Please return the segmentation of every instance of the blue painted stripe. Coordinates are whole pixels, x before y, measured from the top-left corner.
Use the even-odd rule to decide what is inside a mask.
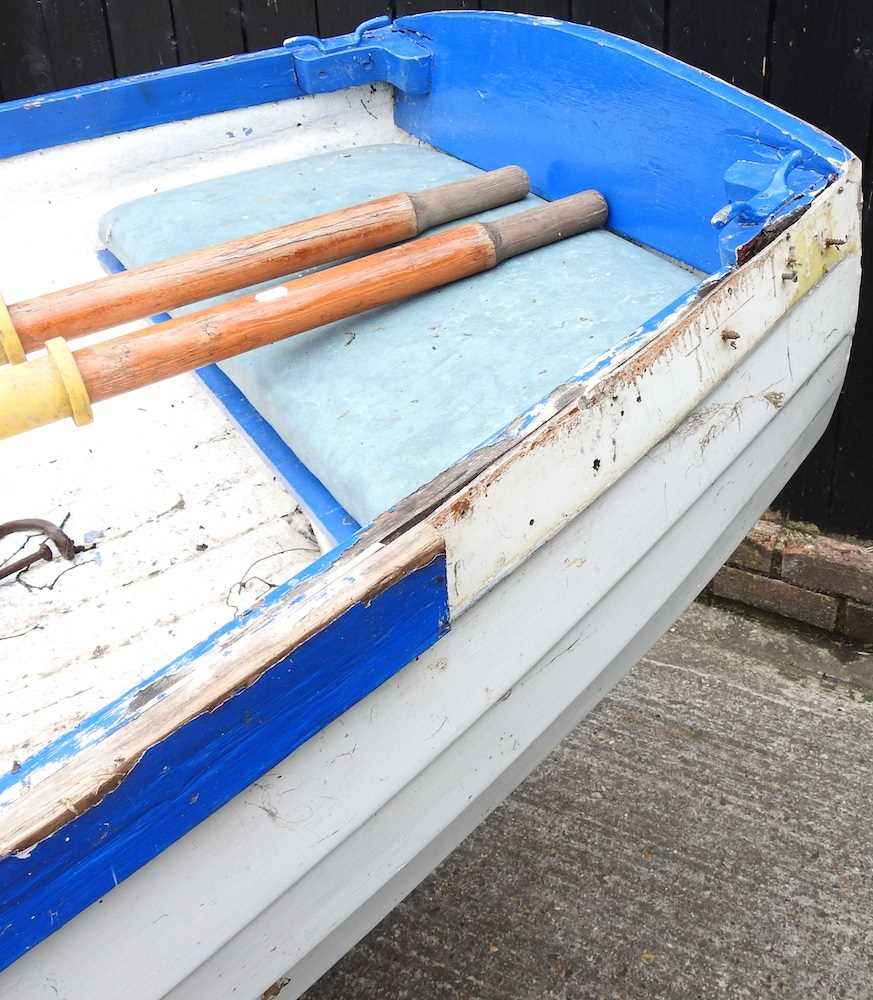
[[[217,644],[230,638],[240,627],[257,621],[301,584],[330,568],[353,543],[353,538],[320,557],[289,580],[270,591],[254,606],[238,617],[231,620],[169,664],[164,666],[98,711],[67,731],[53,742],[27,759],[15,771],[0,775],[0,795],[17,786],[27,789],[38,774],[56,770],[75,757],[82,749],[96,744],[140,716],[145,706],[147,692],[157,692],[167,687],[170,679],[188,665],[215,648]],[[292,606],[300,601],[298,597],[290,601]]]
[[[302,96],[293,71],[291,53],[283,47],[261,52],[183,66],[0,104],[0,157],[6,157],[63,144],[260,104]]]
[[[270,424],[256,409],[228,376],[216,364],[197,370],[197,374],[236,425],[246,434],[264,458],[295,495],[308,515],[317,522],[335,542],[344,542],[353,538],[361,526],[336,499],[323,483],[310,471]],[[119,273],[126,268],[111,251],[104,249],[97,252],[102,266],[110,273]],[[152,323],[162,323],[172,318],[165,312],[152,317]]]
[[[354,606],[267,671],[257,681],[211,711],[199,716],[148,750],[122,783],[92,808],[34,847],[26,857],[10,856],[0,860],[0,969],[6,967],[191,829],[437,641],[449,628],[445,558],[441,556],[413,571],[376,596]]]

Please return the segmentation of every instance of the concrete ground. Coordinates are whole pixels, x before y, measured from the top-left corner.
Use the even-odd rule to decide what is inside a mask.
[[[444,864],[305,995],[306,1000],[473,998],[480,1000],[648,1000],[873,998],[873,655],[718,607],[695,604],[614,691]]]

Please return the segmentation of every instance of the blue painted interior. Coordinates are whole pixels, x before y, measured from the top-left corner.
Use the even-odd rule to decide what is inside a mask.
[[[709,273],[735,261],[734,249],[760,231],[765,219],[809,200],[811,188],[819,191],[849,154],[840,144],[797,119],[652,49],[589,27],[509,14],[449,12],[400,18],[395,25],[420,36],[434,52],[432,84],[428,95],[397,95],[396,120],[401,127],[453,155],[485,169],[516,162],[529,171],[535,192],[551,200],[591,186],[603,192],[611,206],[610,228]],[[715,228],[710,221],[728,202],[724,175],[740,160],[764,168],[755,182],[755,192],[768,188],[783,159],[799,152],[784,180],[784,187],[772,190],[762,213],[751,219],[738,210],[727,227]]]
[[[444,556],[414,571],[366,603],[357,604],[234,697],[188,723],[147,752],[120,786],[89,810],[37,845],[26,857],[8,856],[0,861],[0,970],[7,966],[180,837],[433,644],[449,628]]]
[[[316,478],[226,374],[215,364],[197,370],[197,374],[235,424],[247,435],[266,461],[294,494],[309,517],[315,520],[325,533],[337,543],[352,539],[361,526],[337,501],[325,486]],[[107,273],[119,273],[126,268],[112,252],[106,249],[98,251],[98,256]],[[154,323],[164,323],[171,318],[167,312],[151,317]]]
[[[697,275],[609,232],[592,232],[519,257],[475,278],[284,341],[223,363],[221,367],[312,473],[359,523],[366,523],[456,462],[598,356],[606,353],[654,313],[697,284]],[[144,264],[201,246],[390,193],[437,185],[476,172],[469,164],[423,147],[398,144],[351,149],[259,169],[153,195],[111,210],[100,225],[103,241],[129,266]],[[492,219],[522,209],[512,204],[479,217]]]
[[[93,137],[384,79],[396,85],[398,124],[442,149],[482,168],[515,161],[529,169],[537,193],[551,200],[584,187],[598,187],[613,206],[613,229],[709,273],[734,262],[737,248],[755,236],[767,222],[806,204],[850,156],[845,147],[797,119],[652,49],[589,27],[542,18],[495,13],[443,12],[402,18],[393,24],[314,45],[307,37],[282,48],[0,104],[0,157]],[[738,199],[730,192],[738,186],[745,191]]]

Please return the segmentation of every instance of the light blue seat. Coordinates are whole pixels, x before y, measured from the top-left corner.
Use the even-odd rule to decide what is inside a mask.
[[[697,282],[694,273],[603,230],[585,234],[510,261],[489,272],[399,304],[327,326],[225,362],[220,366],[307,466],[358,521],[364,524],[451,465]],[[425,147],[384,144],[331,153],[208,181],[131,202],[109,212],[101,222],[101,236],[108,247],[128,268],[397,191],[414,191],[475,173],[475,167]],[[479,217],[490,218],[523,208],[514,204]]]

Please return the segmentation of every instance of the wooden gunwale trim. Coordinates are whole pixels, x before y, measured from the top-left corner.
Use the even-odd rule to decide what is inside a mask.
[[[184,658],[179,669],[140,689],[129,702],[130,721],[80,752],[17,800],[0,809],[0,859],[25,852],[95,805],[117,788],[148,750],[199,716],[213,711],[256,681],[271,668],[358,603],[370,603],[399,580],[446,554],[442,537],[428,525],[421,524],[390,545],[357,542],[326,570],[294,587],[273,604],[254,608],[246,621],[193,660]]]

